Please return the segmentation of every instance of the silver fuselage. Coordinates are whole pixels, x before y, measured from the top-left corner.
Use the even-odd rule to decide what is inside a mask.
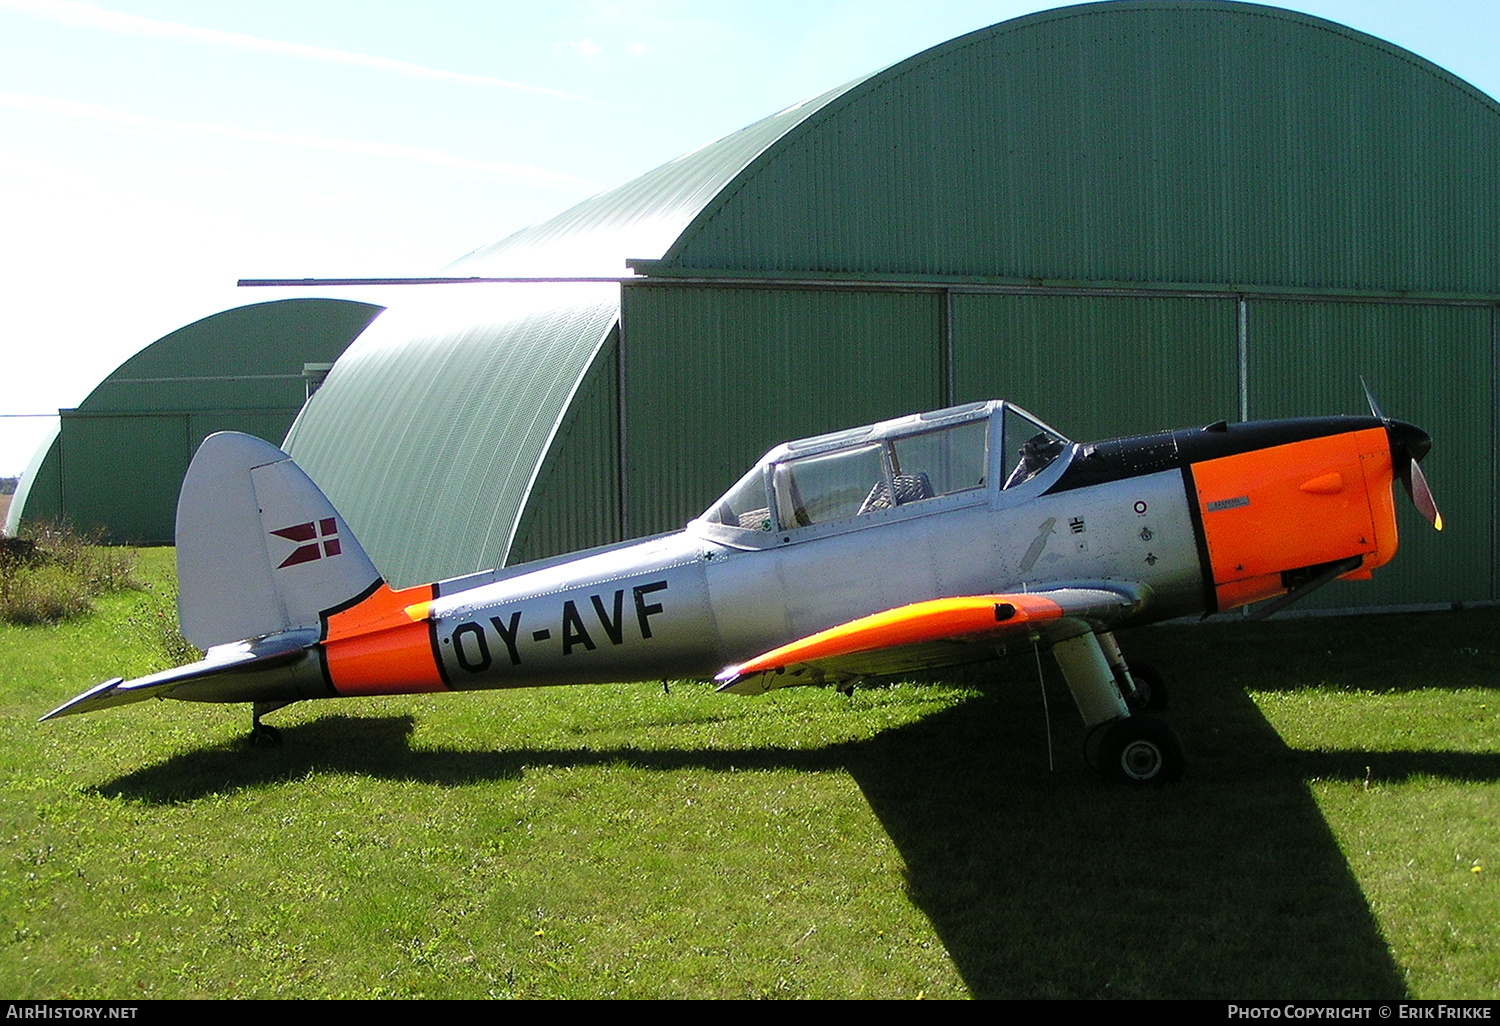
[[[1144,622],[1202,610],[1205,582],[1183,473],[1173,469],[1046,495],[1072,453],[1024,484],[1003,490],[992,473],[989,487],[877,511],[843,522],[751,534],[695,520],[683,532],[568,557],[557,562],[440,583],[431,608],[434,644],[448,685],[456,690],[711,676],[726,666],[780,645],[872,613],[934,598],[1027,591],[1069,583],[1124,581],[1150,597],[1139,618]]]

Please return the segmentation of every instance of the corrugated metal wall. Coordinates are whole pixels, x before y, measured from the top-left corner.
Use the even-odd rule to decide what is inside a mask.
[[[1495,522],[1494,459],[1498,441],[1493,424],[1493,393],[1496,367],[1492,344],[1492,307],[1475,306],[1258,300],[1247,304],[1249,404],[1252,418],[1298,416],[1314,411],[1360,413],[1367,410],[1357,389],[1358,375],[1364,375],[1387,415],[1420,425],[1434,437],[1434,448],[1423,464],[1445,518],[1444,532],[1434,533],[1413,511],[1404,495],[1398,495],[1398,523],[1402,549],[1397,565],[1368,582],[1331,586],[1312,603],[1333,607],[1497,598],[1492,526]]]
[[[1098,439],[1237,417],[1236,303],[1231,299],[1135,298],[1093,295],[1001,295],[958,292],[952,298],[955,402],[1007,397],[1075,439]]]
[[[178,492],[193,453],[207,435],[224,430],[241,431],[277,443],[294,418],[303,395],[302,383],[298,381],[280,408],[204,412],[163,409],[121,414],[80,410],[62,411],[58,451],[60,511],[80,529],[104,528],[111,541],[153,544],[172,544]],[[41,506],[28,503],[28,518]]]
[[[532,489],[532,498],[525,506],[507,562],[514,564],[621,540],[619,416],[619,335],[616,329],[596,357],[566,415]]]
[[[942,405],[941,299],[933,292],[630,286],[623,290],[625,527],[627,537],[678,528],[722,493],[767,449],[781,441]]]
[[[1479,183],[1500,163],[1500,118],[1494,101],[1423,59],[1371,37],[1306,15],[1241,4],[1121,2],[1068,8],[1005,22],[924,52],[851,89],[796,129],[706,208],[661,261],[661,270],[947,275],[1088,282],[1180,282],[1308,288],[1500,291],[1500,193]]]
[[[349,348],[287,436],[287,449],[332,499],[376,564],[392,583],[409,585],[505,564],[525,499],[580,384],[611,332],[617,316],[616,289],[610,285],[576,284],[453,286],[425,292],[393,307]]]
[[[1433,434],[1437,446],[1424,464],[1448,523],[1442,535],[1430,531],[1401,496],[1398,506],[1403,551],[1398,570],[1378,574],[1374,582],[1331,586],[1307,604],[1329,607],[1401,605],[1500,598],[1494,535],[1497,434],[1493,409],[1495,307],[1473,303],[1404,302],[1256,296],[1027,292],[820,286],[800,289],[700,284],[626,288],[626,478],[627,536],[674,529],[718,495],[773,442],[955,402],[1001,397],[1012,399],[1080,442],[1238,418],[1242,405],[1251,419],[1368,413],[1359,377],[1367,379],[1389,415],[1416,423]]]

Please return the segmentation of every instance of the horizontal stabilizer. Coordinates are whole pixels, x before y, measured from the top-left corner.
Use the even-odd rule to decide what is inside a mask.
[[[837,681],[951,665],[974,658],[974,646],[993,646],[997,640],[1012,634],[1064,634],[1105,626],[1140,608],[1144,590],[1118,584],[1090,584],[1040,592],[953,597],[916,603],[857,619],[774,649],[719,674],[720,692],[755,694],[781,687]]]
[[[209,650],[203,660],[129,681],[117,678],[103,682],[41,717],[42,721],[143,701],[150,698],[173,698],[193,700],[195,690],[224,691],[224,678],[292,663],[318,641],[318,630],[304,630],[285,633],[266,638],[218,646]],[[252,695],[242,700],[255,700]],[[265,698],[277,697],[268,693]]]

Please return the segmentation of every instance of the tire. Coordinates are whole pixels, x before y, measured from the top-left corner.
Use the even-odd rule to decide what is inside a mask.
[[[1132,713],[1143,712],[1162,712],[1168,707],[1168,687],[1164,676],[1156,666],[1147,662],[1131,662],[1129,667],[1131,676],[1137,688],[1137,696],[1133,699],[1127,699],[1127,705]]]
[[[1108,779],[1140,786],[1157,786],[1175,781],[1181,777],[1185,764],[1185,756],[1180,738],[1168,724],[1152,716],[1136,715],[1115,721],[1104,735],[1100,751],[1100,769]]]

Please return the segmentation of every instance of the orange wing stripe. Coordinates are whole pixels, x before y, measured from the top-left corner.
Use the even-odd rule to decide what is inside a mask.
[[[1010,626],[1057,619],[1064,614],[1059,603],[1039,596],[1022,594],[947,598],[917,603],[854,620],[765,653],[725,673],[744,675],[776,669],[799,662],[823,659],[936,640],[990,634]]]

